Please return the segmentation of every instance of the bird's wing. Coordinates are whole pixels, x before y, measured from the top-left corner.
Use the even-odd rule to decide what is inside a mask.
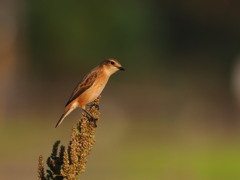
[[[97,72],[95,71],[93,71],[91,72],[84,77],[77,86],[72,93],[66,105],[64,106],[66,106],[70,103],[75,99],[78,97],[89,88],[92,86],[95,81],[97,77]]]

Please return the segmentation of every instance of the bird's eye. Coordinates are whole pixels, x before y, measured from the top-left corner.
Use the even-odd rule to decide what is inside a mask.
[[[116,64],[112,61],[109,62],[113,65]]]

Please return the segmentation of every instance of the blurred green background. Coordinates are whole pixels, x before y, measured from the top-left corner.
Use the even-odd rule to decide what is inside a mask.
[[[111,57],[119,60],[128,71],[114,74],[103,93],[101,103],[101,118],[98,124],[96,138],[97,142],[89,158],[86,172],[80,177],[84,180],[96,179],[109,180],[240,180],[240,125],[239,121],[240,95],[240,2],[233,0],[185,0],[139,1],[133,0],[111,1],[73,1],[1,0],[0,5],[0,141],[0,180],[28,180],[37,179],[37,161],[40,154],[46,159],[51,152],[53,143],[59,139],[66,145],[69,139],[71,128],[79,117],[81,111],[77,110],[69,116],[59,128],[54,127],[71,92],[83,75],[105,59]]]

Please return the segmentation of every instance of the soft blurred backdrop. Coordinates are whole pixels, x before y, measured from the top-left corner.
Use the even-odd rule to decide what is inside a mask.
[[[68,117],[60,127],[55,130],[54,126],[61,114],[72,90],[84,74],[106,58],[117,58],[128,71],[114,74],[102,95],[101,107],[101,117],[97,130],[96,138],[97,142],[89,158],[86,172],[81,176],[82,180],[98,179],[105,180],[240,180],[240,125],[239,121],[240,99],[240,2],[233,0],[184,0],[180,1],[172,0],[155,1],[151,0],[93,1],[1,0],[0,5],[0,140],[0,180],[30,180],[37,179],[37,160],[40,153],[46,159],[51,152],[52,144],[58,139],[67,144],[72,126],[78,119],[81,111],[76,111]]]

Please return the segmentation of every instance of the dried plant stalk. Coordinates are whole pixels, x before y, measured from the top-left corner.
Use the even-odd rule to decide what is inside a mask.
[[[47,172],[46,177],[44,170],[42,156],[39,157],[39,163],[38,168],[39,180],[79,180],[78,175],[82,174],[86,170],[87,158],[91,151],[95,142],[95,134],[96,128],[95,123],[91,121],[91,117],[90,117],[84,113],[82,113],[81,117],[77,124],[73,126],[69,144],[67,148],[62,145],[59,150],[60,141],[56,141],[53,146],[52,155],[47,159],[47,164],[49,168],[46,172]],[[99,111],[99,104],[100,98],[97,98],[90,107],[88,111],[97,119],[99,119],[100,112]]]
[[[40,154],[38,164],[38,180],[46,180],[45,175],[43,162],[43,158]]]

